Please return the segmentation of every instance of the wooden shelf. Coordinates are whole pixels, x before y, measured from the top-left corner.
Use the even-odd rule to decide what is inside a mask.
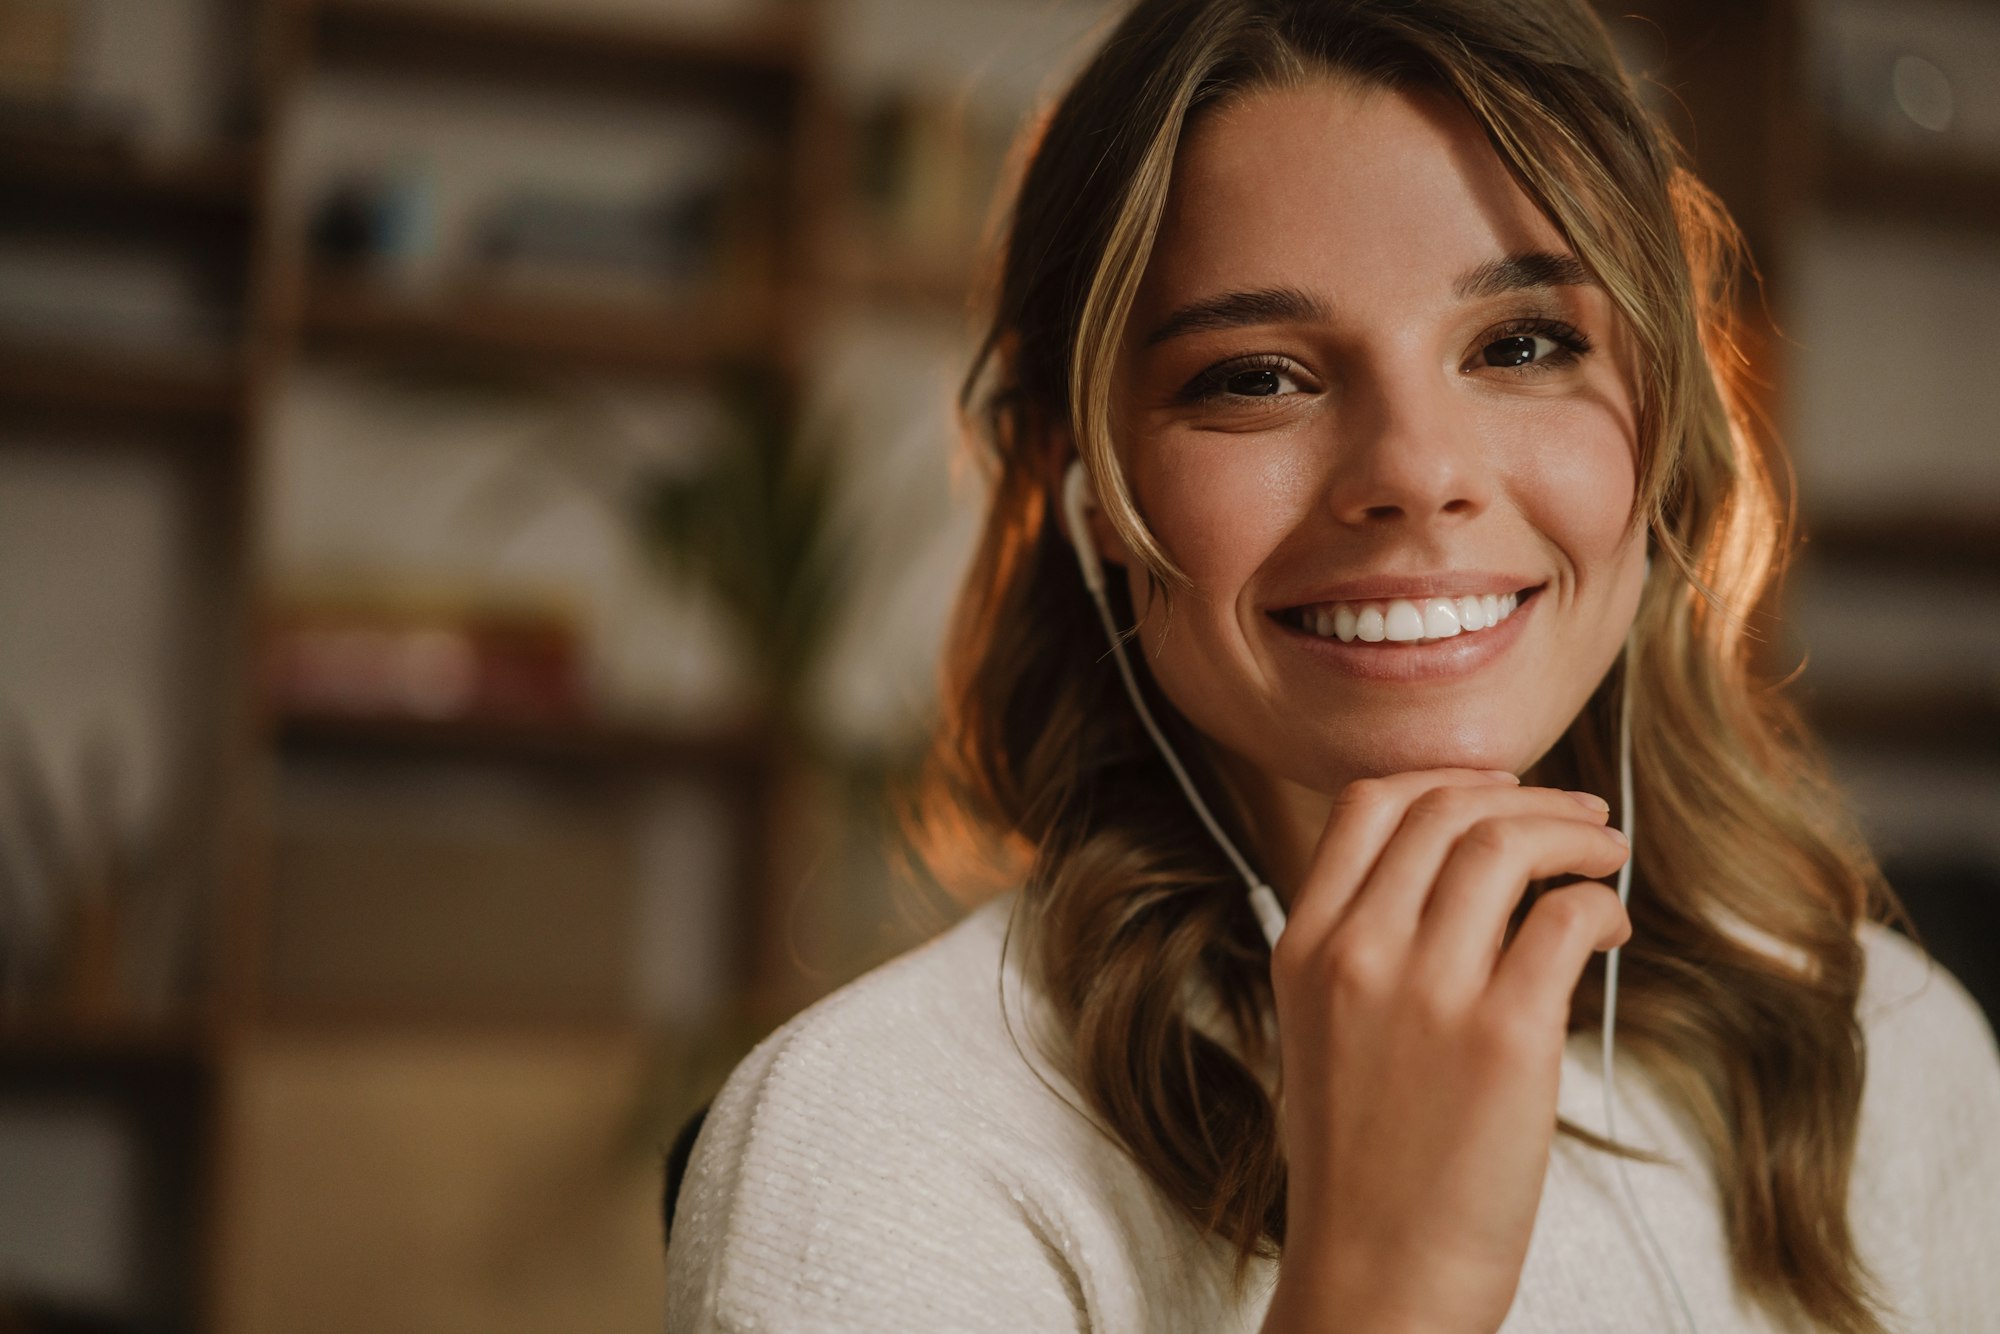
[[[1808,526],[1801,556],[1804,561],[1863,565],[1932,576],[1943,574],[1966,580],[2000,580],[2000,516],[1891,513],[1868,517],[1831,519]]]
[[[1948,691],[1848,692],[1804,691],[1800,702],[1817,730],[1836,745],[1922,752],[1926,754],[1984,757],[2000,754],[2000,689],[1980,690],[1970,687]]]
[[[1900,218],[1933,226],[1950,225],[1979,230],[2000,230],[2000,165],[1894,155],[1876,147],[1836,140],[1822,149],[1819,195],[1827,206],[1845,212]]]
[[[803,81],[809,47],[800,23],[781,17],[745,30],[581,18],[555,12],[533,15],[418,0],[305,0],[303,7],[312,19],[317,56],[322,64],[401,69],[424,74],[449,74],[517,85],[558,85],[691,100],[719,100],[753,108],[783,106]]]
[[[0,131],[0,181],[12,191],[30,192],[137,213],[245,214],[252,206],[254,153],[250,147],[220,148],[182,158],[164,160],[144,157],[113,141],[61,135],[32,135]]]
[[[185,431],[233,431],[241,425],[245,397],[242,377],[226,355],[206,356],[34,342],[17,336],[0,335],[0,403],[12,418],[67,424],[122,424]]]
[[[752,774],[762,766],[767,747],[765,739],[750,731],[696,733],[595,724],[526,724],[465,721],[433,722],[409,719],[376,719],[286,714],[277,721],[277,738],[284,751],[291,755],[386,761],[470,761],[600,773],[689,770]]]
[[[190,1022],[88,1022],[29,1016],[0,1019],[0,1086],[72,1086],[157,1088],[196,1078],[211,1064],[213,1052],[199,1030]]]
[[[304,318],[305,333],[320,349],[354,355],[475,370],[524,372],[589,371],[673,379],[702,375],[732,361],[754,358],[770,344],[769,321],[755,302],[704,315],[479,294],[456,295],[432,302],[400,298],[365,282],[323,277],[310,284]]]

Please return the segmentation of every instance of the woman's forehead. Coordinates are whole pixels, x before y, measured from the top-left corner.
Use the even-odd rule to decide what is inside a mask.
[[[1517,183],[1471,114],[1449,97],[1423,90],[1381,87],[1331,78],[1243,92],[1194,119],[1182,141],[1140,307],[1171,306],[1216,291],[1293,287],[1341,305],[1380,299],[1449,301],[1467,271],[1511,253],[1566,252],[1560,233]]]

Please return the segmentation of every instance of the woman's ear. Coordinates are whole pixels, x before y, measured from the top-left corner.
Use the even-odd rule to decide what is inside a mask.
[[[1085,523],[1089,531],[1085,536],[1091,543],[1103,563],[1129,566],[1133,558],[1129,549],[1097,501],[1095,489],[1086,483]],[[1074,543],[1079,535],[1070,532],[1068,520],[1061,500],[1071,468],[1082,468],[1080,459],[1064,432],[1054,456],[1064,461],[1051,493],[1052,507],[1065,538]]]

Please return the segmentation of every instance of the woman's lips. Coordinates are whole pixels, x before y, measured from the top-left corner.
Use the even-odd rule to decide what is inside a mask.
[[[1318,603],[1289,608],[1277,613],[1280,620],[1291,627],[1347,642],[1404,642],[1451,638],[1463,633],[1480,633],[1512,616],[1522,592],[1511,591],[1459,596],[1424,596]]]
[[[1524,623],[1534,614],[1542,584],[1510,595],[1494,595],[1490,605],[1485,598],[1418,598],[1294,607],[1268,613],[1285,642],[1313,655],[1314,659],[1352,676],[1385,681],[1412,681],[1450,678],[1475,672],[1505,652],[1521,635]],[[1501,612],[1496,624],[1489,619],[1489,611]]]

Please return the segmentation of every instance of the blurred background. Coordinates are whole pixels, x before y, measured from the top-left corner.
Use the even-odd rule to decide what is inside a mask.
[[[661,1321],[658,1198],[662,1147],[752,1040],[801,1005],[950,920],[949,900],[900,868],[882,797],[925,737],[939,636],[980,510],[979,476],[959,460],[951,405],[1015,141],[1118,6],[1100,0],[0,0],[0,1331],[656,1331]],[[1623,52],[1747,230],[1767,284],[1746,312],[1768,411],[1793,450],[1806,552],[1764,626],[1768,668],[1806,700],[1919,927],[1993,1012],[2000,996],[2000,330],[2000,9],[1904,0],[1665,0],[1604,7]]]

